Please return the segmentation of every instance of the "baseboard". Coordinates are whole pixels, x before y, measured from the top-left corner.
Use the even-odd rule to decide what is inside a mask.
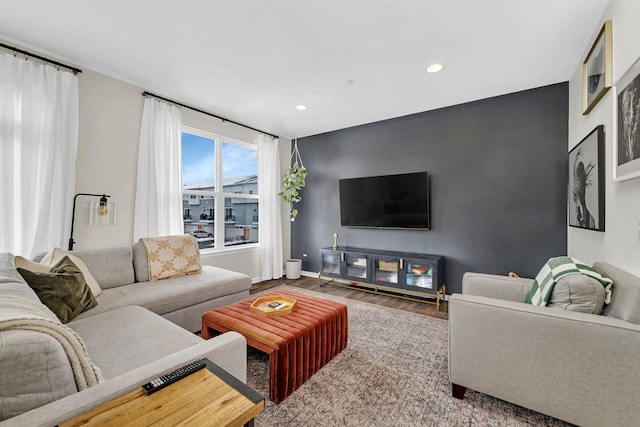
[[[305,271],[301,271],[301,276],[313,278],[317,278],[319,273],[315,272]],[[265,280],[260,277],[256,277],[252,278],[252,284],[256,284]],[[283,271],[282,279],[286,279],[286,276]]]

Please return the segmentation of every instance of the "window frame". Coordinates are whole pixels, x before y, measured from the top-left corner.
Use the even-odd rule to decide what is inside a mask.
[[[208,254],[222,252],[236,252],[241,250],[261,247],[261,242],[236,245],[225,245],[225,222],[226,214],[225,199],[228,198],[258,200],[258,214],[259,212],[259,185],[260,177],[258,173],[259,169],[259,164],[256,172],[258,189],[258,194],[230,193],[223,192],[224,183],[223,174],[223,149],[224,143],[227,143],[256,151],[260,158],[259,146],[251,143],[189,126],[181,125],[181,134],[186,133],[196,135],[205,138],[210,139],[214,141],[215,164],[214,177],[214,190],[185,190],[183,185],[181,192],[184,200],[185,195],[192,195],[209,197],[213,197],[214,201],[214,246],[210,248],[204,248],[200,249],[200,254]],[[181,168],[180,172],[182,180],[182,168],[184,166],[181,159]],[[260,226],[260,219],[258,215],[258,230]],[[181,139],[181,152],[182,150],[182,137]],[[224,236],[220,239],[216,236]]]

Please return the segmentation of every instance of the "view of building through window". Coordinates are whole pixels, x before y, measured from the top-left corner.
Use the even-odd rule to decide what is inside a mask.
[[[182,134],[183,220],[184,232],[195,236],[201,249],[226,247],[258,242],[258,152],[255,146],[193,129],[184,128]],[[218,181],[222,183],[221,188],[217,185]]]

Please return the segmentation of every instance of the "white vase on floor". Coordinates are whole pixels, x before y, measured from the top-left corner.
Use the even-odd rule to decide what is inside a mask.
[[[286,259],[285,269],[286,279],[299,279],[301,276],[301,268],[302,260],[298,259]]]

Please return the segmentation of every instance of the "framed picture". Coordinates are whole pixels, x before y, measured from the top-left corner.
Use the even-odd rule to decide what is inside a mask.
[[[568,193],[569,217],[569,226],[599,231],[604,231],[605,219],[604,194],[605,190],[604,141],[604,125],[599,125],[576,146],[569,153],[569,189]]]
[[[583,115],[588,114],[611,87],[612,83],[612,21],[607,19],[595,40],[583,64]]]
[[[614,96],[615,102],[613,123],[615,127],[613,149],[613,179],[618,182],[640,177],[640,60],[639,58],[614,86]]]

